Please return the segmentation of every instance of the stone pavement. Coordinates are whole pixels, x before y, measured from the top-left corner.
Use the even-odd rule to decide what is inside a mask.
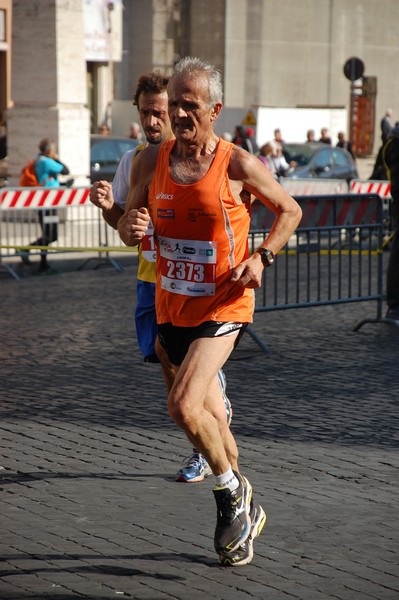
[[[399,328],[385,323],[368,324],[355,334],[351,328],[365,316],[375,317],[376,305],[370,302],[256,314],[253,328],[270,347],[270,354],[263,353],[248,334],[226,365],[229,395],[234,405],[233,429],[241,452],[241,466],[269,517],[263,533],[255,542],[255,556],[251,565],[233,569],[219,567],[212,547],[216,514],[210,477],[202,484],[188,485],[174,482],[174,473],[191,447],[167,415],[165,391],[158,365],[143,365],[138,354],[133,324],[135,266],[126,255],[122,260],[129,266],[120,274],[111,267],[78,271],[72,260],[59,260],[59,276],[25,277],[18,282],[0,271],[1,314],[0,337],[0,474],[0,599],[51,600],[132,598],[136,600],[395,600],[399,599],[398,540],[398,468]]]

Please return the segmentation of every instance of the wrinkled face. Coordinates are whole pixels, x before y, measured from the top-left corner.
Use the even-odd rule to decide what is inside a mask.
[[[207,79],[204,75],[199,73],[198,75],[188,76],[176,76],[171,78],[168,88],[169,104],[169,114],[171,122],[172,130],[177,140],[184,142],[197,143],[207,139],[209,133],[213,131],[212,124],[221,110],[221,104],[217,104],[212,107],[208,106],[209,98],[208,83]]]
[[[166,91],[160,94],[142,92],[139,97],[138,104],[138,109],[140,121],[147,140],[150,144],[159,144],[170,135],[170,122],[168,112],[168,96]]]

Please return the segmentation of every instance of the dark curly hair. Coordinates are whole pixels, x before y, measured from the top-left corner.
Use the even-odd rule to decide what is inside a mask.
[[[160,94],[166,91],[169,80],[169,77],[164,74],[160,72],[156,71],[148,74],[143,75],[139,78],[135,93],[133,100],[133,105],[138,106],[139,99],[140,93],[149,93]]]

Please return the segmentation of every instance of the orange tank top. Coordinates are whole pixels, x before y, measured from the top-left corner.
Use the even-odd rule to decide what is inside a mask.
[[[196,326],[205,321],[225,321],[251,322],[254,308],[254,291],[230,282],[232,269],[248,257],[248,234],[250,223],[250,205],[236,202],[230,188],[227,171],[233,145],[223,140],[219,140],[214,159],[206,175],[198,182],[186,185],[178,184],[172,180],[169,170],[169,157],[175,141],[164,142],[160,148],[154,176],[149,192],[149,209],[154,227],[157,252],[157,272],[156,305],[157,320],[159,324],[170,322],[176,326],[189,327]]]

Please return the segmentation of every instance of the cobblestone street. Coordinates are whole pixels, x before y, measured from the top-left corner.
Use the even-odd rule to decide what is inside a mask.
[[[228,394],[234,406],[232,429],[239,444],[242,468],[267,514],[267,524],[254,545],[255,557],[249,566],[232,569],[219,567],[212,545],[216,514],[212,491],[212,477],[199,484],[175,483],[174,474],[192,448],[167,415],[165,390],[159,366],[141,363],[135,338],[133,318],[136,265],[124,255],[125,270],[119,274],[111,267],[77,271],[73,261],[58,260],[59,276],[24,277],[18,282],[0,271],[1,308],[0,385],[0,476],[2,492],[0,498],[0,596],[1,600],[108,599],[123,597],[139,600],[395,600],[399,599],[398,478],[399,328],[385,323],[367,324],[355,333],[351,330],[360,319],[376,316],[376,303],[359,303],[256,314],[253,329],[271,350],[266,355],[247,333],[225,367]]]

